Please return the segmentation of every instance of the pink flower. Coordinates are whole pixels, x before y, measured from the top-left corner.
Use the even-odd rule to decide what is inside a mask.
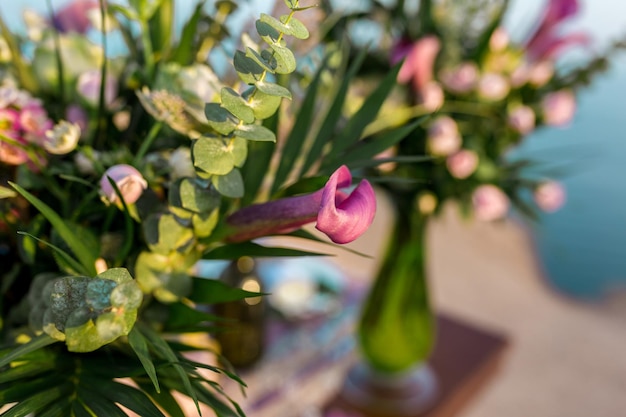
[[[464,179],[470,176],[477,168],[479,159],[477,154],[473,151],[464,149],[450,156],[446,160],[446,166],[453,177],[460,179]]]
[[[527,135],[529,133],[534,129],[535,125],[535,114],[533,110],[529,106],[523,105],[519,105],[510,110],[508,117],[508,124],[516,131],[523,135]]]
[[[98,0],[73,0],[64,7],[56,12],[52,19],[52,24],[60,33],[72,32],[76,32],[84,35],[91,26],[91,22],[88,17],[91,10],[100,8]]]
[[[16,146],[11,145],[1,140],[0,141],[0,161],[8,165],[20,165],[25,163],[29,161],[27,153],[22,149]]]
[[[556,126],[562,126],[568,124],[572,119],[576,110],[576,100],[574,94],[571,90],[560,90],[546,95],[541,104],[544,122],[549,125]]]
[[[500,74],[494,73],[486,73],[480,77],[478,85],[478,92],[480,96],[488,100],[498,101],[506,97],[510,90],[510,85],[506,78]]]
[[[554,181],[546,181],[538,186],[534,191],[534,200],[541,210],[551,213],[557,211],[565,204],[566,198],[566,193],[565,189],[561,183]]]
[[[455,120],[448,116],[439,116],[433,123],[428,130],[427,137],[427,146],[430,153],[436,156],[447,156],[452,154],[459,150],[462,143],[462,139]]]
[[[92,106],[96,107],[99,103],[102,75],[101,70],[96,69],[84,72],[78,77],[77,88],[78,93]],[[116,97],[118,86],[117,79],[107,72],[104,94],[104,102],[106,107],[110,108]]]
[[[100,187],[102,193],[108,202],[115,204],[119,204],[119,200],[115,190],[107,178],[111,178],[116,184],[124,200],[128,204],[132,204],[137,201],[147,187],[147,183],[139,171],[130,165],[120,164],[111,167],[105,172],[100,181]]]
[[[454,68],[442,70],[440,74],[440,78],[443,85],[449,90],[455,93],[459,93],[460,94],[470,92],[475,86],[479,77],[479,72],[475,63],[471,62],[465,62]]]
[[[576,33],[563,36],[558,33],[558,26],[564,21],[576,15],[579,10],[579,5],[577,0],[549,0],[548,6],[545,10],[544,15],[538,26],[530,36],[526,42],[526,49],[529,55],[533,60],[550,59],[554,57],[558,52],[566,46],[573,44],[583,44],[588,43],[589,39],[587,35],[582,33]]]
[[[510,202],[505,193],[497,186],[489,184],[479,186],[475,189],[472,195],[472,203],[475,217],[479,220],[484,221],[491,221],[504,217],[508,211]]]
[[[493,32],[490,38],[489,43],[490,49],[495,52],[499,52],[505,50],[509,44],[509,36],[505,28],[501,27],[497,27]]]
[[[433,67],[441,45],[439,39],[433,35],[428,35],[411,44],[406,41],[401,41],[396,47],[392,55],[392,62],[397,62],[404,58],[406,58],[398,74],[398,82],[405,83],[411,82],[421,102],[425,101],[425,89],[433,80]]]
[[[369,182],[365,180],[361,181],[351,193],[347,194],[338,189],[351,186],[352,178],[349,170],[346,166],[342,166],[333,173],[324,187],[314,193],[281,199],[265,203],[248,206],[237,211],[227,218],[227,223],[230,227],[230,233],[227,239],[232,242],[241,242],[268,235],[286,233],[295,230],[308,223],[317,221],[316,228],[328,235],[331,240],[336,243],[347,243],[353,241],[366,231],[373,221],[376,209],[376,200],[374,192]]]
[[[22,108],[19,114],[19,127],[30,140],[28,141],[38,143],[42,141],[45,136],[46,131],[52,128],[53,122],[48,117],[48,115],[44,108],[38,105],[29,105],[23,108]]]

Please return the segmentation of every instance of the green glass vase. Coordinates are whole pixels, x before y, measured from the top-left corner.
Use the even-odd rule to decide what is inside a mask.
[[[435,317],[430,307],[425,262],[425,232],[427,219],[416,210],[411,201],[401,205],[396,201],[398,207],[396,220],[382,264],[363,306],[361,317],[357,325],[357,334],[360,360],[349,372],[344,383],[342,395],[345,400],[368,415],[393,416],[413,415],[432,406],[437,398],[438,388],[436,376],[428,365],[428,360],[434,345],[436,334]]]
[[[378,371],[388,373],[401,373],[428,359],[435,341],[435,322],[433,313],[430,307],[425,266],[425,248],[424,241],[426,218],[420,215],[415,209],[413,213],[399,210],[398,214],[385,256],[374,283],[365,302],[358,328],[358,339],[362,355],[372,368]]]

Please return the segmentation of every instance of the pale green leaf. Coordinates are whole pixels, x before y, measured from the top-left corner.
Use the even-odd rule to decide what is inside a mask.
[[[276,44],[271,44],[270,47],[272,51],[271,54],[267,49],[262,52],[262,57],[270,62],[272,57],[275,61],[275,67],[274,71],[279,74],[289,74],[295,71],[296,67],[296,59],[293,53],[290,49],[284,46]]]
[[[207,103],[205,106],[205,115],[208,121],[208,123],[214,130],[223,135],[229,135],[236,127],[238,122],[230,112],[216,103]]]
[[[275,134],[270,130],[264,126],[260,125],[249,124],[240,126],[234,132],[234,136],[244,139],[254,141],[264,141],[275,142],[276,138]]]
[[[280,21],[286,26],[288,30],[288,34],[296,38],[301,40],[308,39],[310,35],[308,30],[304,24],[296,18],[292,16],[287,24],[288,15],[284,15],[280,17]]]
[[[194,166],[206,173],[214,175],[225,175],[231,171],[236,166],[242,166],[247,156],[247,144],[245,140],[236,137],[232,139],[208,137],[201,137],[193,143],[192,152]]]
[[[233,63],[234,67],[242,81],[247,84],[254,84],[261,79],[265,71],[265,69],[260,65],[255,60],[248,56],[243,52],[238,49],[235,53]]]
[[[236,117],[246,123],[253,123],[255,119],[254,113],[245,100],[235,91],[231,88],[225,87],[221,91],[221,106],[227,110]]]
[[[269,95],[282,97],[290,99],[292,98],[291,92],[286,88],[277,84],[264,81],[259,81],[254,84],[261,92]]]
[[[232,171],[225,175],[212,177],[212,182],[215,187],[219,193],[227,197],[234,198],[241,198],[244,194],[244,188],[243,179],[239,170],[235,168]]]
[[[276,64],[274,60],[271,59],[269,60],[261,55],[256,51],[249,47],[246,50],[246,56],[250,58],[257,64],[265,71],[272,73],[274,73]]]

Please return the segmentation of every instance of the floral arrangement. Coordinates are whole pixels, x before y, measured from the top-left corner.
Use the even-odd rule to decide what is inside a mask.
[[[380,36],[370,39],[368,71],[362,74],[369,80],[399,64],[398,82],[406,87],[397,92],[394,104],[390,102],[383,121],[388,125],[400,125],[420,115],[433,115],[411,134],[381,156],[428,155],[429,160],[408,164],[399,164],[389,173],[381,172],[382,176],[411,179],[417,206],[425,215],[439,211],[447,200],[456,200],[463,212],[481,220],[495,220],[504,217],[512,205],[534,219],[537,209],[548,212],[557,211],[567,199],[564,187],[554,177],[555,173],[539,169],[532,161],[509,158],[511,151],[533,132],[543,127],[566,127],[576,113],[576,91],[590,83],[594,75],[605,69],[610,55],[623,44],[616,42],[604,54],[596,54],[587,33],[566,31],[563,25],[580,11],[578,0],[548,0],[534,26],[515,40],[502,23],[511,2],[502,0],[446,1],[401,1],[391,7],[382,2],[367,2],[358,10],[346,10],[337,2],[327,1],[326,11],[337,16],[336,33],[353,32],[353,39],[358,39],[366,26],[377,28]],[[565,54],[572,48],[580,49],[582,54]],[[405,180],[396,190],[407,191]]]
[[[305,251],[264,246],[250,240],[279,233],[320,240],[299,227],[312,222],[335,243],[351,242],[365,231],[375,215],[375,198],[370,182],[363,180],[353,187],[351,169],[370,165],[378,147],[367,146],[358,156],[343,158],[347,150],[363,143],[365,131],[396,84],[395,75],[386,78],[355,114],[342,112],[359,67],[347,64],[345,49],[334,43],[320,43],[296,55],[288,45],[309,38],[309,30],[296,16],[307,14],[309,7],[296,0],[284,0],[286,13],[277,18],[264,14],[255,23],[253,36],[244,32],[241,40],[229,34],[229,21],[238,4],[225,0],[206,5],[200,0],[180,29],[174,25],[175,0],[131,0],[124,4],[101,0],[74,0],[56,8],[48,1],[49,17],[25,11],[26,31],[14,31],[0,18],[0,310],[0,406],[4,416],[124,415],[129,410],[143,416],[185,416],[176,392],[209,406],[219,417],[244,414],[221,388],[217,377],[222,374],[245,385],[216,351],[216,363],[198,363],[185,354],[212,347],[206,340],[189,336],[225,326],[209,309],[211,304],[259,295],[198,275],[197,262],[204,259],[237,259],[243,256],[285,256],[316,255]],[[230,44],[239,45],[225,71],[214,70],[215,56]],[[121,41],[121,52],[111,53],[114,39]],[[307,66],[297,64],[305,53]],[[395,137],[405,131],[390,129]]]

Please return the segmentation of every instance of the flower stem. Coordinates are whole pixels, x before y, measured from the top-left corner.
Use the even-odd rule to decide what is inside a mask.
[[[153,125],[148,134],[146,138],[143,142],[134,159],[134,165],[140,164],[141,160],[145,155],[150,148],[157,136],[164,122],[159,121]]]

